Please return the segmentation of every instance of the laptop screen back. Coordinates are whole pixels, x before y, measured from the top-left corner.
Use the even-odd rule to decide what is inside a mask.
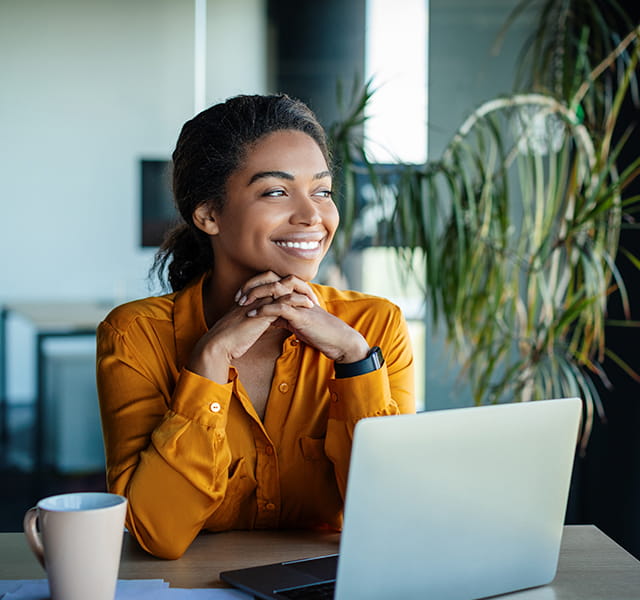
[[[345,509],[345,526],[341,540],[336,591],[336,600],[364,598],[435,598],[448,600],[478,598],[548,583],[555,575],[582,405],[578,398],[439,411],[403,416],[364,419],[356,427]]]

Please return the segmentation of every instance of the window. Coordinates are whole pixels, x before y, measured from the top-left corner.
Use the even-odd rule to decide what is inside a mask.
[[[427,162],[427,50],[428,0],[400,0],[396,2],[381,0],[367,0],[365,55],[366,76],[373,79],[375,91],[368,113],[369,118],[365,124],[365,135],[368,141],[367,152],[370,160],[380,163],[408,162],[417,164]],[[362,266],[362,291],[386,297],[400,306],[408,322],[414,353],[416,376],[416,401],[418,410],[424,410],[425,386],[425,329],[423,294],[415,283],[401,281],[401,265],[394,249],[376,247],[363,249]],[[416,260],[416,269],[421,267]]]

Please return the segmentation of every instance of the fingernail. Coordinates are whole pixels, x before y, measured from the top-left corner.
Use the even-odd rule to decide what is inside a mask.
[[[257,310],[253,309],[249,311],[248,310],[247,315],[248,317],[252,317],[256,316],[257,312]]]
[[[247,296],[242,296],[238,302],[239,305],[242,306],[247,302]]]
[[[240,288],[235,295],[234,299],[237,303],[242,293],[242,291]]]

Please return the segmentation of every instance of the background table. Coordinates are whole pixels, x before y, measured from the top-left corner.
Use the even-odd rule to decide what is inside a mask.
[[[215,534],[203,534],[198,537],[182,558],[175,561],[164,561],[150,556],[140,549],[130,536],[126,533],[119,577],[123,579],[161,578],[169,581],[173,587],[194,588],[221,587],[225,586],[219,579],[219,571],[338,552],[339,534],[298,531],[238,531]],[[593,526],[566,526],[564,532],[557,577],[551,585],[504,596],[516,600],[637,600],[640,596],[640,562]],[[0,579],[24,579],[45,577],[45,573],[31,553],[22,533],[2,533],[0,537]]]
[[[47,388],[45,360],[45,345],[47,340],[55,338],[95,336],[97,326],[113,306],[111,302],[95,302],[33,301],[31,302],[11,302],[0,307],[0,442],[5,448],[8,434],[6,413],[8,403],[7,378],[7,358],[9,353],[6,328],[8,319],[11,314],[19,315],[33,326],[35,333],[36,354],[35,359],[36,385],[34,440],[33,458],[35,471],[39,472],[47,465],[44,450],[44,416],[45,392]]]

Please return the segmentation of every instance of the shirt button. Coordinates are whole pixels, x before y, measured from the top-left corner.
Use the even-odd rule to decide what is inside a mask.
[[[279,391],[282,393],[286,393],[289,389],[289,386],[285,381],[278,386]]]
[[[265,507],[267,510],[272,511],[276,508],[274,503],[267,503]]]
[[[294,339],[290,341],[291,346],[297,346],[299,344],[299,340],[294,338]]]
[[[336,403],[338,401],[338,397],[337,393],[333,392],[331,395],[331,398],[332,402]]]
[[[219,402],[212,402],[209,407],[211,412],[216,413],[220,412],[221,408],[221,406]]]
[[[272,446],[266,446],[265,449],[266,454],[270,456],[274,454],[274,450]]]

